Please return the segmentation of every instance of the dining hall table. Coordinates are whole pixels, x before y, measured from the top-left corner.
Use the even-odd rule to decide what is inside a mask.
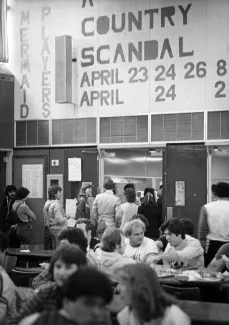
[[[27,249],[13,248],[7,248],[5,252],[5,255],[8,256],[14,256],[18,258],[18,262],[21,261],[25,261],[26,263],[26,267],[29,267],[29,262],[49,262],[52,256],[54,251],[53,250],[35,249],[31,248]]]
[[[173,275],[166,276],[162,276],[158,275],[159,281],[162,286],[165,285],[175,287],[187,288],[198,287],[200,291],[202,301],[211,302],[229,302],[229,283],[227,278],[227,280],[214,278],[207,278],[188,280],[182,280],[178,279]]]

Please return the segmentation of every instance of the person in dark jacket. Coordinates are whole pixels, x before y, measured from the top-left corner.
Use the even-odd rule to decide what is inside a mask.
[[[146,229],[145,236],[152,239],[157,239],[159,236],[159,228],[161,224],[161,210],[158,206],[156,201],[155,190],[152,188],[146,188],[144,192],[144,197],[142,201],[142,205],[138,208],[138,214],[140,214],[144,215],[147,219],[149,223],[149,227]]]
[[[88,200],[88,196],[89,198],[92,194],[92,185],[90,184],[84,187],[82,186],[79,193],[77,200],[76,209],[75,219],[83,218],[90,219],[90,206]]]
[[[10,225],[10,220],[8,220],[8,218],[12,209],[12,206],[15,201],[16,187],[13,185],[7,185],[5,189],[5,197],[4,197],[0,211],[0,232],[1,230],[4,234],[12,225],[11,223]]]

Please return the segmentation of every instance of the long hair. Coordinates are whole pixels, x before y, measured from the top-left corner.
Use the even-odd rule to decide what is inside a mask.
[[[149,266],[140,262],[139,264],[127,265],[118,271],[117,275],[119,282],[124,282],[127,287],[127,290],[130,296],[130,306],[134,311],[138,318],[140,322],[148,322],[154,319],[164,316],[165,310],[168,307],[177,302],[173,298],[166,294],[161,287],[156,274],[154,270]]]
[[[157,203],[156,199],[155,192],[151,193],[153,192],[147,192],[144,197],[142,201],[142,205],[149,206],[157,207]]]

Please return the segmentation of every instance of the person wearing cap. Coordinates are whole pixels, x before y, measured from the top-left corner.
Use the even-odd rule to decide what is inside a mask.
[[[116,225],[121,219],[122,214],[121,207],[121,202],[120,198],[115,195],[114,192],[115,188],[115,184],[111,178],[109,178],[104,181],[104,185],[105,192],[97,195],[93,203],[92,208],[92,219],[95,225],[97,223],[97,228],[96,235],[100,240],[103,233],[107,227],[116,227]]]
[[[77,197],[76,210],[75,219],[86,218],[86,219],[90,219],[90,206],[88,200],[88,199],[92,194],[92,186],[93,185],[89,184],[85,186],[82,186],[79,192],[78,199]]]
[[[161,210],[158,206],[156,199],[155,190],[152,188],[146,188],[144,191],[144,197],[142,201],[142,205],[138,208],[138,212],[136,213],[144,215],[147,219],[149,223],[149,227],[146,229],[145,236],[154,240],[158,238],[159,236],[159,228],[161,224]]]

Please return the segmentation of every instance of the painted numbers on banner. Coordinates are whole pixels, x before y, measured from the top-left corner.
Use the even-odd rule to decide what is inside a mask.
[[[223,91],[225,91],[226,85],[224,81],[217,81],[215,84],[216,91],[215,96],[215,98],[222,98],[226,97],[226,93]],[[226,61],[222,59],[221,59],[217,61],[217,71],[216,71],[218,76],[222,77],[226,75],[227,74]]]
[[[142,67],[138,69],[135,67],[133,67],[128,70],[128,71],[129,76],[130,74],[129,83],[133,83],[144,82],[148,81],[149,77],[148,76],[148,69],[146,67]]]
[[[188,62],[184,65],[184,69],[187,70],[187,71],[184,76],[184,79],[191,79],[196,77],[200,78],[204,78],[205,77],[207,72],[206,71],[206,62],[202,61],[201,61],[196,64],[196,65],[192,62]]]

